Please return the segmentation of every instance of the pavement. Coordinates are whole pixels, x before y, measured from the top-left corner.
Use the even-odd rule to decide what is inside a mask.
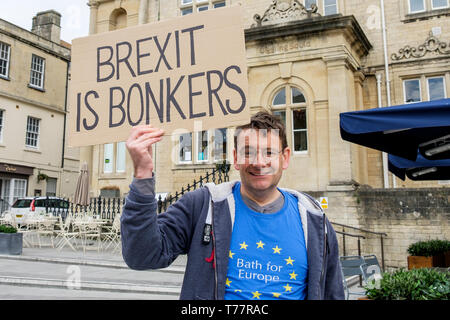
[[[50,247],[24,247],[21,255],[0,255],[0,300],[99,300],[175,300],[179,298],[187,257],[183,255],[179,257],[166,269],[138,271],[129,269],[125,263],[120,252],[102,251],[94,250],[94,246],[89,250],[80,250],[74,251],[66,246],[60,250]],[[358,288],[358,280],[352,279],[353,286],[350,288],[352,292],[357,291],[362,292],[363,288]],[[351,300],[358,299],[359,295],[350,295]]]

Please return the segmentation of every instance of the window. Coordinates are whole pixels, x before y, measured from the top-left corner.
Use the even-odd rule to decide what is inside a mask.
[[[44,85],[44,79],[45,63],[45,59],[42,58],[35,55],[32,55],[31,69],[30,78],[30,86],[35,87],[41,89],[43,89]]]
[[[3,138],[3,122],[4,114],[4,110],[1,110],[0,108],[0,143],[2,142]]]
[[[46,196],[56,196],[57,179],[55,178],[47,178],[46,191]]]
[[[418,79],[412,79],[410,80],[405,80],[404,83],[404,91],[405,103],[411,103],[418,102],[422,101],[421,95],[420,80]]]
[[[409,0],[409,13],[414,13],[421,12],[425,11],[425,5],[424,0]]]
[[[286,128],[286,111],[275,111],[274,110],[273,115],[278,116],[280,120],[284,125]]]
[[[183,16],[186,15],[191,14],[193,12],[192,8],[185,8],[187,9],[183,9],[182,8],[181,13]]]
[[[114,172],[118,173],[122,173],[126,171],[126,147],[125,142],[120,142],[116,143],[103,144],[103,173],[108,174],[114,173]]]
[[[432,9],[438,9],[447,8],[449,5],[448,0],[432,0]]]
[[[323,3],[324,11],[324,15],[331,15],[336,14],[338,13],[338,9],[337,0],[324,0]]]
[[[27,119],[26,139],[26,143],[25,143],[27,147],[38,148],[39,144],[39,128],[40,120],[29,116]]]
[[[306,9],[310,9],[312,5],[316,5],[317,7],[317,0],[305,0],[304,3],[306,5],[304,5]]]
[[[13,203],[19,198],[25,197],[26,196],[27,184],[27,180],[21,179],[12,179],[12,186],[11,190],[13,191],[12,196],[12,203]]]
[[[433,100],[445,99],[446,98],[445,85],[444,77],[435,77],[427,79],[428,97],[430,101]]]
[[[221,161],[226,160],[227,156],[227,130],[226,128],[222,128],[220,129],[215,129],[214,132],[214,161]]]
[[[286,129],[286,132],[289,144],[292,144],[294,153],[304,153],[308,151],[307,120],[306,98],[298,88],[289,85],[280,89],[276,92],[272,101],[272,113],[280,118]]]
[[[121,172],[125,172],[126,168],[126,147],[125,142],[118,142],[116,146],[116,159],[117,157],[116,166],[116,172],[120,173]]]
[[[7,78],[8,78],[9,72],[10,51],[10,46],[2,42],[0,42],[0,77]]]
[[[306,109],[296,109],[292,110],[293,134],[293,147],[294,145],[293,152],[300,152],[307,151],[307,130],[306,113]]]
[[[227,4],[223,1],[224,2],[217,2],[213,4],[213,7],[216,8],[225,7],[226,5]]]
[[[202,132],[197,132],[197,161],[207,161],[208,159],[208,135],[208,131],[200,131]]]
[[[180,163],[187,162],[192,162],[192,133],[184,133],[186,134],[181,134],[179,138],[179,159]]]
[[[208,0],[180,0],[180,9],[181,15],[185,15],[190,14],[194,12],[206,11],[210,8],[218,8],[226,6],[226,1]]]
[[[114,144],[112,143],[108,144],[105,144],[104,147],[104,157],[103,172],[106,173],[111,173],[113,172],[114,164]]]

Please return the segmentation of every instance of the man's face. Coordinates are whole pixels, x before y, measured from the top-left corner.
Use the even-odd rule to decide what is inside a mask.
[[[281,178],[282,171],[288,168],[291,150],[288,148],[282,149],[281,139],[279,138],[278,131],[274,130],[252,129],[244,129],[237,133],[237,146],[233,153],[234,157],[234,168],[240,172],[241,181],[244,187],[254,192],[263,191],[276,187]]]

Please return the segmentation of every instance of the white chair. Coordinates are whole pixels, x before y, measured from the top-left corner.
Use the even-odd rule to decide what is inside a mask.
[[[59,230],[55,230],[56,235],[55,240],[58,240],[56,247],[60,250],[67,245],[73,250],[76,251],[76,249],[74,246],[77,237],[79,233],[70,230],[72,220],[70,215],[67,215],[64,222],[61,216],[57,217],[59,218]]]
[[[56,220],[50,217],[48,217],[42,216],[38,223],[38,227],[36,231],[36,232],[38,239],[38,244],[40,248],[42,247],[41,238],[41,236],[50,236],[51,245],[54,249],[54,240],[55,230],[54,232]]]
[[[101,235],[105,237],[104,250],[106,250],[112,246],[113,250],[111,251],[114,252],[118,249],[121,249],[120,227],[120,226],[120,215],[116,214],[112,224],[111,226],[104,226],[108,230]]]

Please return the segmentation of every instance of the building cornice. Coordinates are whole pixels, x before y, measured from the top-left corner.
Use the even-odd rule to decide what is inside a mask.
[[[358,45],[363,56],[368,54],[372,47],[372,46],[356,19],[353,15],[348,16],[336,15],[332,16],[327,16],[313,17],[301,20],[263,26],[249,28],[245,30],[245,38],[246,42],[266,40],[288,36],[305,36],[323,32],[339,30],[348,30],[355,38],[353,45]]]

